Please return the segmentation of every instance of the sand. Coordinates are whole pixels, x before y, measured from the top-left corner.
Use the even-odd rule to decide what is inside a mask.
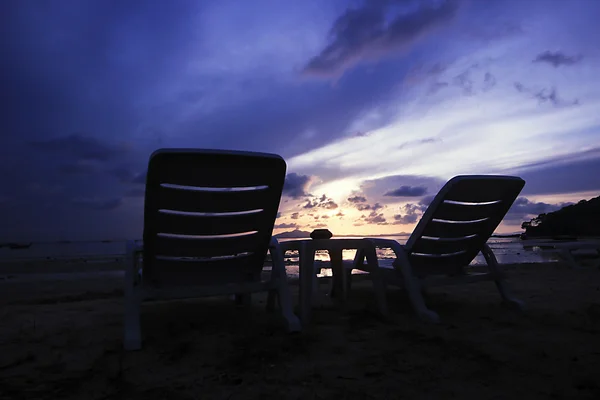
[[[142,324],[145,337],[142,351],[126,353],[122,352],[122,278],[109,267],[96,275],[28,276],[0,276],[0,399],[286,399],[505,398],[600,398],[600,270],[570,270],[560,263],[506,266],[515,293],[528,304],[523,314],[502,308],[493,282],[430,289],[427,302],[444,320],[440,325],[422,324],[414,317],[401,291],[391,289],[388,294],[392,316],[387,322],[375,317],[372,287],[368,281],[355,285],[345,310],[325,302],[314,310],[313,324],[301,334],[287,335],[280,327],[276,315],[264,312],[264,296],[255,296],[252,307],[237,307],[227,298],[148,303],[143,306]]]

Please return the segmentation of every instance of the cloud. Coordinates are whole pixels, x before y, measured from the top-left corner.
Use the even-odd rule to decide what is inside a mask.
[[[573,56],[569,56],[559,51],[555,52],[547,51],[538,55],[532,62],[537,63],[548,63],[554,67],[567,66],[573,65],[579,63],[583,59],[582,55]]]
[[[84,163],[78,162],[80,163],[71,163],[63,164],[58,167],[58,171],[62,174],[69,175],[81,175],[92,174],[97,172],[97,166],[93,164],[89,163]]]
[[[383,225],[387,225],[387,221],[383,214],[384,213],[378,213],[374,210],[367,216],[360,217],[368,224]]]
[[[273,227],[276,229],[285,229],[296,228],[299,226],[295,223],[280,223],[282,224],[277,224]]]
[[[145,183],[145,174],[143,174],[143,182],[134,182],[138,177],[132,171],[125,167],[122,166],[120,167],[113,168],[108,171],[108,174],[116,178],[121,182],[126,183]]]
[[[413,186],[403,185],[397,189],[386,192],[383,196],[400,197],[416,197],[425,195],[427,192],[427,187],[423,186]]]
[[[379,203],[376,203],[372,205],[360,203],[356,205],[356,208],[360,211],[371,210],[376,211],[384,207],[384,206]]]
[[[531,95],[531,98],[537,99],[540,104],[549,103],[556,107],[564,106],[571,106],[580,105],[579,99],[576,99],[571,101],[567,101],[559,97],[556,87],[536,89],[531,87],[528,87],[519,82],[515,82],[514,86],[517,91],[521,93],[525,93]]]
[[[427,138],[409,141],[402,144],[396,147],[399,150],[404,149],[408,147],[411,147],[426,144],[434,143],[442,141],[438,138],[432,137],[427,137]]]
[[[367,199],[365,197],[356,195],[358,196],[353,196],[348,198],[347,200],[351,203],[362,203],[367,201]]]
[[[95,210],[113,210],[121,206],[123,202],[122,198],[114,198],[102,200],[102,199],[79,198],[72,200],[72,204]]]
[[[145,195],[145,189],[141,188],[132,188],[125,193],[125,197],[144,197]]]
[[[394,215],[394,220],[393,224],[411,224],[416,223],[420,215],[417,211],[421,211],[421,207],[417,205],[413,204],[405,204],[401,209],[401,214]]]
[[[308,199],[306,204],[302,208],[308,209],[317,208],[315,207],[322,208],[331,210],[338,208],[338,204],[332,199],[324,194],[319,198]]]
[[[423,196],[426,193],[436,193],[446,181],[439,178],[430,176],[410,175],[390,175],[381,178],[363,181],[360,186],[361,194],[368,198],[373,202],[377,202],[383,204],[398,203],[400,199],[392,194],[394,191],[389,188],[394,188],[403,189],[397,194],[404,193],[409,194],[413,192],[413,197]],[[423,189],[423,193],[419,192]]]
[[[80,160],[89,160],[104,162],[109,160],[127,151],[126,147],[118,147],[105,142],[93,137],[80,134],[73,134],[67,136],[44,140],[31,142],[31,146],[38,149],[56,153],[67,154]]]
[[[291,173],[286,175],[283,191],[283,195],[296,199],[308,196],[308,190],[313,180],[312,176],[304,175],[300,175],[296,173]]]
[[[290,218],[295,220],[299,218],[300,216],[301,215],[297,212],[295,212],[291,214]]]
[[[574,203],[565,203],[551,204],[543,202],[534,202],[525,197],[518,197],[511,207],[505,218],[506,221],[521,222],[533,216],[536,216],[540,214],[555,211],[563,207]]]
[[[139,173],[132,178],[131,183],[140,184],[145,184],[146,182],[146,180],[147,172],[141,172],[143,173]]]
[[[408,48],[422,37],[451,20],[457,8],[458,2],[453,0],[446,0],[440,6],[421,5],[416,11],[399,13],[394,19],[386,24],[386,13],[390,4],[400,2],[369,2],[363,7],[348,10],[338,17],[330,31],[332,39],[329,45],[307,63],[303,72],[309,75],[332,77],[339,76],[347,69],[366,59],[377,60],[390,53]]]

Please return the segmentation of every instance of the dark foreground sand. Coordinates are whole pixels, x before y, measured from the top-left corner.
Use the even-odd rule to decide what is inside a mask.
[[[443,317],[441,326],[424,325],[414,318],[400,290],[389,291],[392,321],[383,322],[374,317],[372,289],[368,281],[355,286],[345,312],[327,303],[314,311],[314,324],[299,335],[286,335],[279,327],[275,315],[264,312],[264,297],[255,296],[253,308],[236,308],[229,299],[206,299],[145,304],[143,310],[144,350],[135,353],[122,352],[122,280],[110,274],[88,278],[53,280],[15,277],[0,279],[0,398],[13,399],[276,399],[499,398],[600,398],[600,270],[571,270],[559,264],[508,266],[514,290],[529,306],[523,314],[502,308],[493,283],[431,289],[427,303]]]

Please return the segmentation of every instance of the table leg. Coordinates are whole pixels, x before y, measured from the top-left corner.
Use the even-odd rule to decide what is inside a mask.
[[[315,251],[310,245],[303,243],[299,250],[299,316],[302,324],[308,324],[311,316],[312,302],[312,291],[314,268],[314,261]]]
[[[344,303],[347,299],[347,276],[345,272],[343,264],[342,249],[337,249],[333,250],[329,250],[330,262],[331,262],[333,278],[332,276],[332,284],[331,297],[339,297]]]

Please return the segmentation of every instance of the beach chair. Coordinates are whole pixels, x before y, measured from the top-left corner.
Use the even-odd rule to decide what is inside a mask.
[[[370,239],[377,248],[391,248],[395,253],[396,258],[393,263],[394,269],[376,267],[378,271],[371,271],[371,267],[364,263],[365,255],[362,251],[357,252],[352,268],[370,272],[371,278],[381,280],[379,287],[389,284],[394,284],[405,288],[413,309],[422,320],[430,322],[439,322],[439,316],[426,307],[421,291],[429,286],[467,283],[493,279],[504,302],[514,308],[521,308],[523,303],[512,296],[494,254],[486,242],[504,217],[524,186],[525,181],[518,177],[474,175],[454,177],[441,189],[429,206],[404,247],[394,240],[380,239]],[[466,268],[480,251],[483,255],[487,264],[488,272],[480,273],[467,272]],[[380,313],[387,313],[385,302]]]
[[[280,156],[270,154],[230,151],[182,149],[161,149],[151,154],[146,180],[144,215],[143,245],[128,242],[125,284],[124,347],[128,350],[141,349],[140,306],[143,300],[189,298],[222,295],[234,295],[239,302],[248,303],[252,292],[269,291],[268,309],[272,309],[278,299],[280,313],[289,331],[300,331],[300,322],[293,313],[290,293],[287,284],[283,255],[276,239],[271,237],[279,205],[286,172],[286,163]],[[269,279],[263,280],[262,272],[267,250],[272,254],[272,269]]]

